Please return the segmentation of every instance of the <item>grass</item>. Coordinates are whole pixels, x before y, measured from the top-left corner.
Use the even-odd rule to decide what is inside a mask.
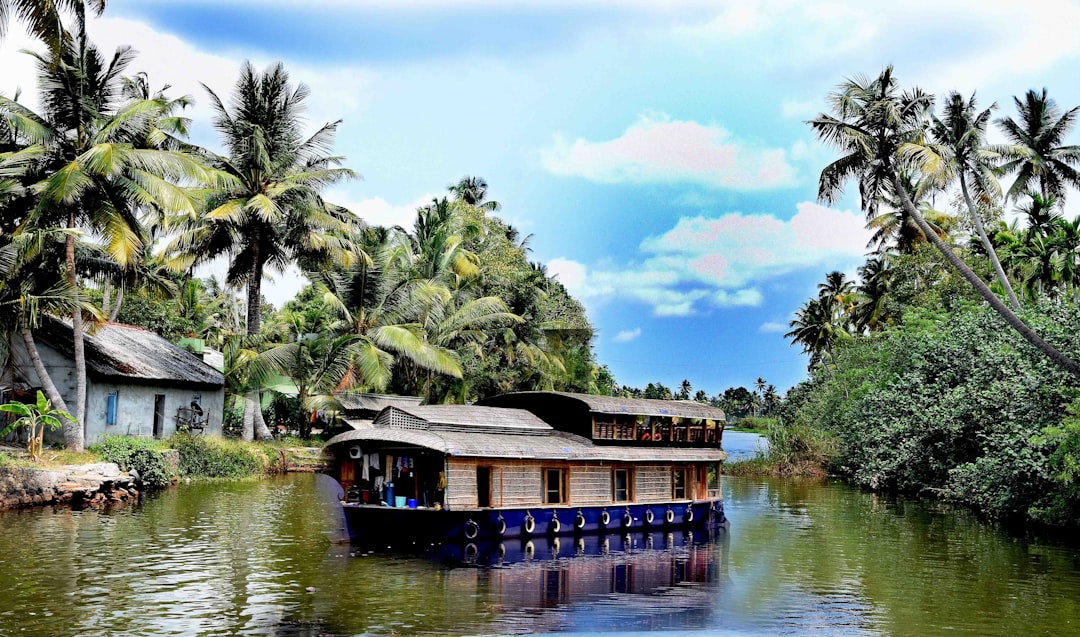
[[[6,448],[0,452],[0,466],[45,469],[57,469],[69,465],[76,465],[96,463],[102,461],[94,454],[87,451],[79,453],[69,451],[62,449],[51,449],[47,448],[42,452],[41,460],[36,462],[30,459],[27,451],[20,448]]]

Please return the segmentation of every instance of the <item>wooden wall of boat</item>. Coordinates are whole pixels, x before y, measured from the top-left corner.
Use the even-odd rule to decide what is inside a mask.
[[[538,506],[544,490],[542,468],[569,468],[569,505],[587,506],[609,504],[612,499],[612,471],[615,465],[580,464],[565,462],[522,460],[496,460],[465,458],[448,458],[448,488],[446,492],[446,504],[452,509],[478,507],[477,466],[490,467],[492,507],[519,507]],[[673,471],[677,467],[686,469],[686,496],[698,499],[706,497],[705,488],[697,469],[691,465],[658,464],[654,465],[632,465],[633,503],[670,502],[673,497]]]

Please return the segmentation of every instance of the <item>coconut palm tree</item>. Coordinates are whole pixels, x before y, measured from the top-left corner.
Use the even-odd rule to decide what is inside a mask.
[[[460,179],[458,183],[448,188],[455,195],[455,199],[488,212],[496,212],[502,207],[497,201],[487,199],[488,184],[482,177],[466,176]]]
[[[916,246],[927,241],[925,236],[914,221],[908,216],[899,196],[889,191],[883,198],[884,209],[868,220],[867,228],[876,231],[866,247],[876,247],[876,253],[883,254],[893,248],[901,254],[911,254]],[[955,219],[951,214],[934,209],[932,203],[925,199],[928,193],[914,173],[907,171],[901,173],[901,182],[906,192],[936,234],[943,239],[947,239],[955,223]]]
[[[898,153],[903,145],[923,141],[928,123],[927,116],[933,101],[931,96],[918,89],[901,91],[890,66],[872,80],[857,78],[846,81],[828,97],[833,110],[833,115],[821,114],[809,122],[817,137],[840,150],[843,155],[824,169],[819,180],[819,200],[831,204],[839,200],[846,182],[853,179],[858,182],[864,211],[871,216],[876,216],[881,196],[891,183],[893,191],[899,194],[904,208],[931,242],[1002,318],[1034,346],[1063,368],[1080,376],[1080,365],[1047,343],[1031,330],[931,228],[904,191],[899,175],[906,159]]]
[[[36,200],[22,224],[37,228],[58,227],[67,228],[66,251],[67,286],[78,291],[76,267],[76,229],[84,229],[102,238],[111,258],[125,268],[140,257],[147,238],[139,220],[139,211],[151,208],[194,215],[196,205],[193,195],[177,183],[207,181],[211,177],[205,166],[187,153],[150,147],[146,142],[158,119],[170,113],[162,99],[123,101],[120,75],[135,56],[131,48],[120,47],[108,61],[82,32],[65,40],[60,49],[41,54],[31,53],[37,60],[43,111],[40,115],[12,99],[0,97],[0,118],[13,132],[21,148],[0,161],[0,174],[14,175],[34,193]],[[85,421],[86,380],[82,312],[72,312],[76,377],[76,418]],[[65,445],[72,450],[82,450],[82,430],[65,432]]]
[[[82,0],[0,0],[0,42],[6,34],[9,21],[12,17],[25,23],[29,33],[45,42],[51,49],[58,50],[65,35],[65,30],[60,19],[63,13],[73,13],[82,27],[87,4],[95,14],[100,15],[104,10],[107,0],[91,0],[88,4]]]
[[[888,294],[891,275],[890,262],[888,256],[880,256],[869,259],[858,271],[860,282],[857,288],[858,302],[854,312],[853,323],[856,330],[876,331],[886,320],[884,313],[885,304]]]
[[[302,84],[292,88],[287,74],[280,62],[261,74],[246,62],[235,86],[230,108],[207,86],[215,114],[214,124],[229,150],[229,157],[208,155],[208,163],[231,177],[208,197],[212,204],[205,214],[172,219],[179,233],[166,251],[177,254],[172,266],[186,269],[228,253],[230,262],[226,283],[247,287],[247,334],[257,334],[261,324],[261,284],[267,266],[280,271],[293,262],[316,264],[332,259],[349,264],[355,257],[353,240],[359,221],[349,211],[324,201],[320,191],[327,186],[356,176],[352,170],[340,166],[343,158],[327,154],[340,121],[326,124],[305,140],[300,131],[303,102],[310,91]]]
[[[935,186],[942,187],[957,181],[974,227],[999,281],[1015,311],[1020,310],[1020,304],[990,240],[972,198],[972,194],[985,201],[996,201],[1002,194],[996,178],[997,165],[1001,160],[1002,154],[986,144],[986,128],[996,104],[978,113],[975,94],[965,100],[958,92],[951,92],[946,97],[943,119],[932,115],[931,141],[918,140],[904,144],[899,152],[909,155]]]
[[[810,367],[816,367],[832,356],[835,345],[850,338],[850,334],[836,323],[834,310],[826,297],[810,300],[797,310],[794,318],[789,324],[792,330],[784,334],[785,338],[791,339],[793,344],[801,344],[804,353],[810,354]]]
[[[1008,161],[1001,167],[1007,172],[1017,172],[1016,177],[1005,198],[1014,200],[1026,191],[1037,186],[1042,197],[1055,197],[1061,202],[1068,186],[1080,187],[1080,145],[1062,145],[1063,140],[1075,125],[1080,106],[1062,112],[1054,100],[1047,96],[1047,91],[1044,87],[1040,93],[1030,89],[1022,99],[1013,98],[1020,121],[1005,117],[996,121],[1013,146],[1004,153]]]

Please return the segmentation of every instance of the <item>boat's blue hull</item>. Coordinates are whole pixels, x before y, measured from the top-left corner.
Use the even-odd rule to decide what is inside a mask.
[[[566,536],[606,533],[629,533],[701,528],[710,529],[727,524],[721,499],[712,499],[690,502],[593,506],[565,506],[456,510],[414,509],[352,504],[343,505],[346,523],[351,540],[355,543],[418,544],[436,544],[450,542],[498,541],[511,538]]]

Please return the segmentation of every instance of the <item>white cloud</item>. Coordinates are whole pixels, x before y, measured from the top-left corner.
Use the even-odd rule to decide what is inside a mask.
[[[861,262],[870,236],[859,213],[833,210],[810,202],[797,204],[797,212],[791,219],[783,220],[768,214],[749,215],[730,213],[717,217],[698,216],[681,218],[674,227],[661,235],[646,238],[640,245],[641,260],[626,264],[605,263],[592,267],[562,257],[548,262],[548,271],[556,274],[572,293],[587,305],[617,299],[635,301],[651,307],[654,316],[687,316],[702,313],[711,308],[758,307],[766,301],[758,284],[795,271],[809,269],[848,269]]]
[[[636,328],[632,330],[621,330],[613,339],[615,342],[624,343],[632,341],[638,338],[642,333],[642,328]]]
[[[425,194],[406,204],[393,204],[381,197],[374,197],[356,201],[350,201],[344,197],[331,192],[327,194],[326,199],[347,208],[369,225],[391,227],[396,225],[411,229],[416,217],[417,208],[427,205],[435,198],[436,194]]]
[[[781,113],[784,118],[795,119],[808,119],[813,117],[823,110],[823,104],[819,99],[801,100],[784,99],[781,103]]]
[[[759,326],[758,331],[762,333],[784,333],[789,327],[783,323],[774,321],[768,321]]]
[[[714,188],[757,190],[786,186],[795,182],[795,169],[789,164],[786,150],[754,147],[734,138],[728,130],[716,125],[705,125],[692,121],[671,120],[665,115],[643,115],[620,136],[612,140],[595,142],[581,139],[570,142],[561,136],[556,136],[553,145],[542,151],[542,163],[547,170],[555,175],[575,176],[602,183],[696,183]]]

